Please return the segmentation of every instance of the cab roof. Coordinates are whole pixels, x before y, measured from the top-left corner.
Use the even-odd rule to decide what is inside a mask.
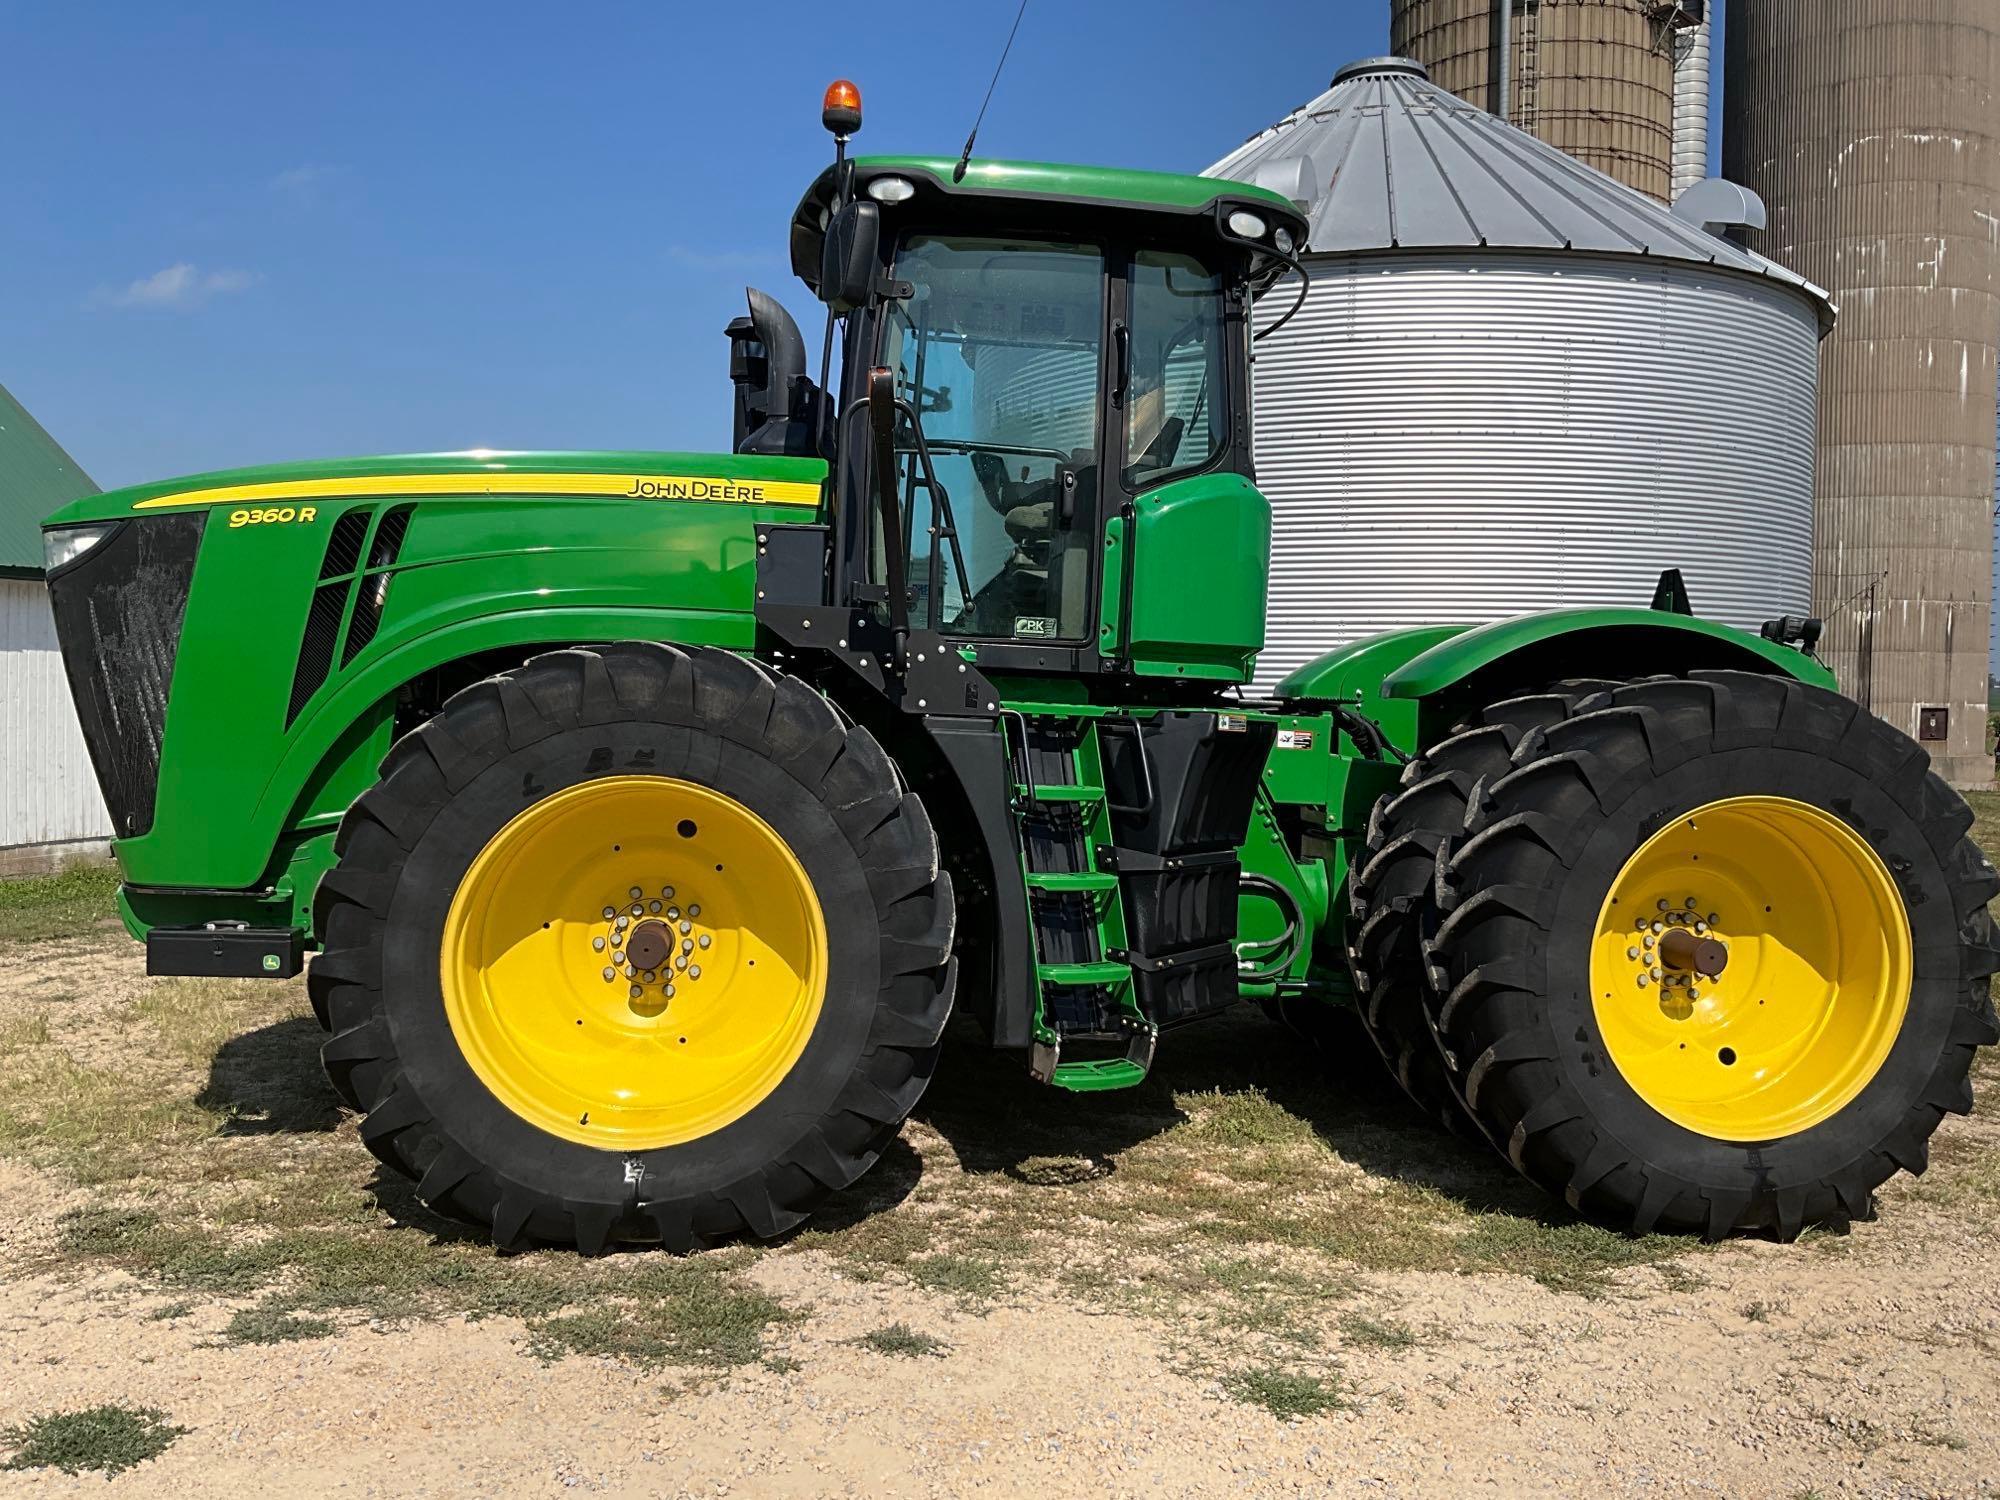
[[[914,205],[957,199],[966,207],[983,202],[1006,206],[1011,218],[1027,205],[1074,206],[1139,214],[1166,214],[1192,218],[1210,216],[1221,204],[1252,209],[1289,229],[1296,241],[1303,242],[1307,222],[1293,202],[1268,188],[1221,178],[1084,165],[984,159],[970,161],[961,180],[954,180],[959,162],[950,157],[870,156],[853,159],[855,191],[862,192],[873,178],[896,176],[910,180],[918,189]],[[818,286],[824,225],[834,194],[835,167],[829,166],[810,186],[795,211],[790,231],[793,271],[812,288]]]

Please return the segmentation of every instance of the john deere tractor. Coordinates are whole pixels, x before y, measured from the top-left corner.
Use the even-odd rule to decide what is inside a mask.
[[[1249,183],[1064,165],[847,155],[860,99],[841,83],[825,107],[840,146],[790,220],[791,267],[828,309],[828,355],[813,379],[793,320],[758,291],[728,330],[735,441],[726,454],[474,452],[284,465],[137,486],[76,502],[48,522],[49,584],[76,703],[117,833],[124,915],[154,974],[285,978],[305,968],[329,1077],[373,1152],[500,1245],[698,1244],[786,1232],[868,1169],[926,1089],[954,1003],[1041,1085],[1084,1092],[1134,1087],[1185,1025],[1251,999],[1321,1048],[1373,1045],[1416,1104],[1597,1221],[1631,1230],[1779,1234],[1861,1215],[1896,1168],[1919,1172],[1942,1114],[1967,1110],[1974,1050],[1994,1041],[1995,871],[1967,837],[1972,816],[1911,740],[1840,695],[1791,620],[1754,635],[1694,616],[1671,574],[1653,601],[1397,631],[1340,645],[1261,695],[1247,690],[1264,635],[1272,508],[1253,483],[1252,329],[1278,326],[1308,226],[1290,197]]]

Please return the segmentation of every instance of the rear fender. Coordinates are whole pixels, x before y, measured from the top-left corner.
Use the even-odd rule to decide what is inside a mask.
[[[1628,678],[1721,669],[1780,675],[1838,692],[1834,673],[1805,653],[1711,620],[1646,608],[1578,608],[1523,615],[1455,633],[1389,671],[1380,688],[1385,700],[1423,703],[1422,731],[1427,738],[1447,729],[1470,709],[1515,692],[1570,678]]]

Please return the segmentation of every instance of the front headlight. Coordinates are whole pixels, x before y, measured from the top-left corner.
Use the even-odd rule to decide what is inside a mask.
[[[1267,231],[1268,225],[1262,217],[1247,210],[1238,209],[1230,213],[1227,219],[1227,227],[1234,234],[1250,239],[1261,239]]]
[[[51,576],[81,558],[84,554],[117,531],[124,524],[122,520],[44,530],[45,572]]]

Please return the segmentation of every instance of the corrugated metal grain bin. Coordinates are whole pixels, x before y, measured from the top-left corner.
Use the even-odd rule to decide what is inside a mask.
[[[1996,340],[2000,340],[2000,0],[1850,0],[1842,5],[1777,1],[1726,9],[1724,171],[1764,197],[1770,225],[1754,242],[1828,286],[1842,310],[1841,326],[1824,347],[1815,610],[1827,618],[1826,653],[1846,689],[1897,727],[1927,740],[1942,773],[1958,784],[1984,783],[1992,773],[1983,751],[1991,580]]]
[[[1391,49],[1426,65],[1432,79],[1445,90],[1498,114],[1502,80],[1500,35],[1507,33],[1506,119],[1653,199],[1667,199],[1673,155],[1675,24],[1681,7],[1652,0],[1526,0],[1474,0],[1390,0]]]
[[[1698,612],[1745,626],[1806,607],[1810,586],[1816,348],[1832,314],[1822,294],[1798,276],[1676,218],[1657,204],[1435,87],[1410,60],[1382,59],[1341,70],[1326,93],[1209,169],[1215,176],[1317,183],[1307,257],[1313,287],[1299,318],[1256,349],[1257,478],[1276,509],[1271,619],[1258,679],[1264,685],[1328,648],[1382,629],[1582,604],[1647,602],[1662,568],[1682,567]],[[1269,319],[1292,300],[1280,289],[1262,302]]]

